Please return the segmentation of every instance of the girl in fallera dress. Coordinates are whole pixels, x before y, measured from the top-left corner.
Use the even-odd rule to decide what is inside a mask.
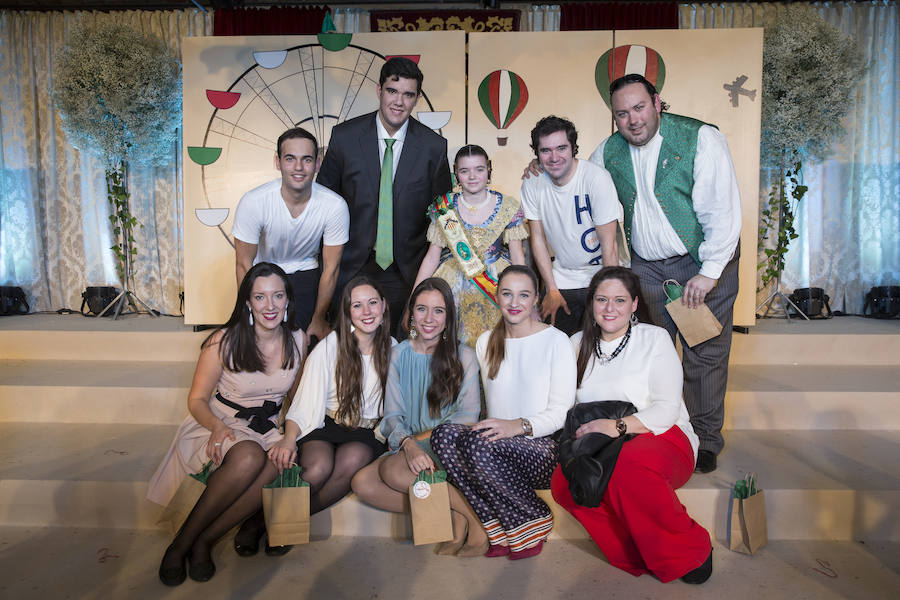
[[[297,461],[302,468],[302,478],[310,484],[310,513],[314,514],[334,504],[349,492],[351,480],[356,473],[384,452],[385,446],[375,433],[382,415],[383,399],[392,347],[396,342],[388,333],[389,322],[388,305],[378,284],[366,276],[357,276],[344,287],[335,330],[317,344],[307,359],[299,388],[286,415],[283,438],[270,449],[269,458],[280,471]]]
[[[458,341],[453,297],[447,283],[437,278],[429,278],[416,285],[408,303],[408,311],[411,316],[409,338],[393,348],[386,390],[384,416],[380,427],[391,451],[357,473],[351,486],[361,500],[384,510],[395,512],[409,512],[408,490],[421,472],[443,468],[429,445],[432,428],[443,423],[473,424],[477,421],[480,408],[480,390],[477,359],[474,350]],[[457,489],[450,487],[450,502],[453,517],[454,539],[440,546],[439,553],[471,556],[482,555],[487,547],[487,537],[472,509]]]
[[[205,490],[163,556],[158,575],[165,585],[179,585],[188,575],[196,581],[207,581],[216,573],[210,552],[215,541],[261,507],[261,488],[275,477],[276,469],[266,457],[266,452],[281,437],[275,423],[284,399],[295,387],[306,345],[304,331],[292,330],[294,302],[286,275],[277,265],[260,263],[249,269],[241,283],[231,318],[204,341],[188,397],[189,415],[180,427],[168,452],[149,484],[148,499],[163,505],[168,504],[186,475],[199,472],[209,460],[215,465]]]
[[[459,336],[461,341],[473,347],[479,335],[492,327],[501,316],[495,298],[495,282],[500,273],[511,264],[524,265],[523,240],[529,237],[519,199],[488,188],[491,174],[491,163],[484,149],[476,145],[466,145],[457,152],[454,162],[454,169],[461,191],[448,193],[436,199],[427,212],[431,222],[427,234],[430,245],[418,272],[416,284],[431,276],[439,277],[449,284],[456,301]],[[459,242],[465,244],[465,250],[459,251]],[[454,227],[459,222],[463,227]]]
[[[470,427],[458,424],[446,424],[435,427],[431,439],[432,447],[448,473],[449,479],[463,494],[473,507],[487,533],[490,545],[485,555],[491,557],[506,556],[512,560],[539,554],[553,524],[551,511],[533,490],[548,487],[558,459],[558,444],[549,436],[563,426],[566,412],[573,405],[575,390],[575,358],[570,342],[564,333],[535,319],[534,311],[537,301],[537,280],[532,270],[522,266],[510,266],[500,276],[497,295],[502,316],[494,328],[479,337],[476,348],[486,400],[488,418]]]
[[[578,402],[627,401],[634,405],[638,412],[621,419],[596,419],[582,425],[575,433],[576,438],[596,432],[612,437],[628,434],[637,435],[623,444],[600,505],[593,508],[576,505],[560,466],[553,473],[552,490],[554,499],[581,522],[611,564],[636,576],[649,572],[664,582],[679,578],[688,583],[704,583],[712,573],[712,548],[708,532],[691,518],[675,493],[693,474],[699,440],[692,428],[682,397],[683,370],[674,346],[665,329],[637,321],[635,314],[639,307],[639,279],[629,268],[607,267],[598,272],[590,282],[582,330],[571,338],[577,352]]]

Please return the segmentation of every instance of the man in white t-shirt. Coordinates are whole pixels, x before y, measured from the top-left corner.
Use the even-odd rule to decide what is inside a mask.
[[[301,128],[291,128],[278,138],[275,164],[281,173],[281,177],[249,191],[242,197],[236,210],[232,232],[235,244],[237,282],[239,286],[248,269],[257,262],[270,262],[278,265],[288,274],[295,301],[296,323],[311,337],[322,339],[331,331],[325,316],[335,288],[343,248],[349,237],[349,213],[346,202],[341,196],[313,181],[321,163],[318,154],[318,145],[314,135]],[[321,269],[318,261],[321,247]]]
[[[616,238],[621,209],[613,182],[606,170],[589,162],[577,159],[577,132],[571,121],[555,116],[549,116],[540,120],[531,133],[533,149],[544,172],[523,181],[521,192],[524,214],[530,223],[531,245],[534,259],[547,291],[542,301],[542,317],[569,335],[580,330],[587,288],[594,273],[604,266],[619,265]],[[550,247],[556,258],[551,262]]]

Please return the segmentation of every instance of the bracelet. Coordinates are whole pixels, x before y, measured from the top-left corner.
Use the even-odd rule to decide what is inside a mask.
[[[412,438],[412,435],[408,435],[401,439],[401,440],[399,444],[398,445],[398,451],[403,449],[403,444],[408,440]]]

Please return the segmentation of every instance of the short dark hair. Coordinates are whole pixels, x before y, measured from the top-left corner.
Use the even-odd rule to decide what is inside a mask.
[[[455,156],[453,166],[454,174],[456,174],[459,160],[463,157],[467,157],[480,156],[484,158],[488,169],[488,181],[491,178],[492,166],[490,159],[486,151],[481,146],[473,144],[462,146]]]
[[[383,86],[385,81],[389,79],[395,80],[400,78],[415,79],[417,83],[417,93],[421,93],[422,85],[424,76],[415,62],[405,57],[393,57],[386,61],[381,70],[379,80],[379,86]]]
[[[277,156],[281,159],[281,152],[282,144],[285,140],[298,138],[311,140],[314,148],[314,157],[318,157],[318,143],[314,135],[301,127],[295,127],[285,131],[285,132],[280,135],[277,141]]]
[[[610,104],[611,104],[612,95],[617,91],[630,84],[639,83],[643,85],[650,96],[651,100],[658,95],[658,91],[653,84],[640,74],[627,74],[616,79],[610,84],[609,89]],[[661,111],[668,110],[669,104],[661,100]]]
[[[539,139],[559,131],[564,131],[569,142],[572,148],[572,154],[574,158],[577,154],[578,148],[577,141],[578,133],[573,123],[567,119],[553,115],[550,115],[539,120],[531,132],[531,147],[537,156],[539,156]]]

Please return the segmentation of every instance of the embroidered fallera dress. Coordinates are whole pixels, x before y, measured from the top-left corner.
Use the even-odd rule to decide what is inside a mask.
[[[499,310],[493,302],[462,270],[458,261],[448,249],[446,240],[438,224],[434,211],[430,209],[428,214],[432,221],[427,232],[428,241],[443,248],[439,265],[434,274],[448,283],[456,299],[459,339],[464,343],[474,348],[478,336],[495,325],[500,316]],[[513,240],[523,240],[529,237],[519,200],[511,196],[505,196],[493,190],[488,190],[488,195],[495,200],[494,211],[483,223],[473,225],[460,218],[465,228],[465,234],[475,253],[484,264],[486,273],[495,281],[499,275],[510,263],[508,243]],[[447,194],[450,203],[449,210],[453,210],[458,218],[460,213],[457,207],[460,193]]]

